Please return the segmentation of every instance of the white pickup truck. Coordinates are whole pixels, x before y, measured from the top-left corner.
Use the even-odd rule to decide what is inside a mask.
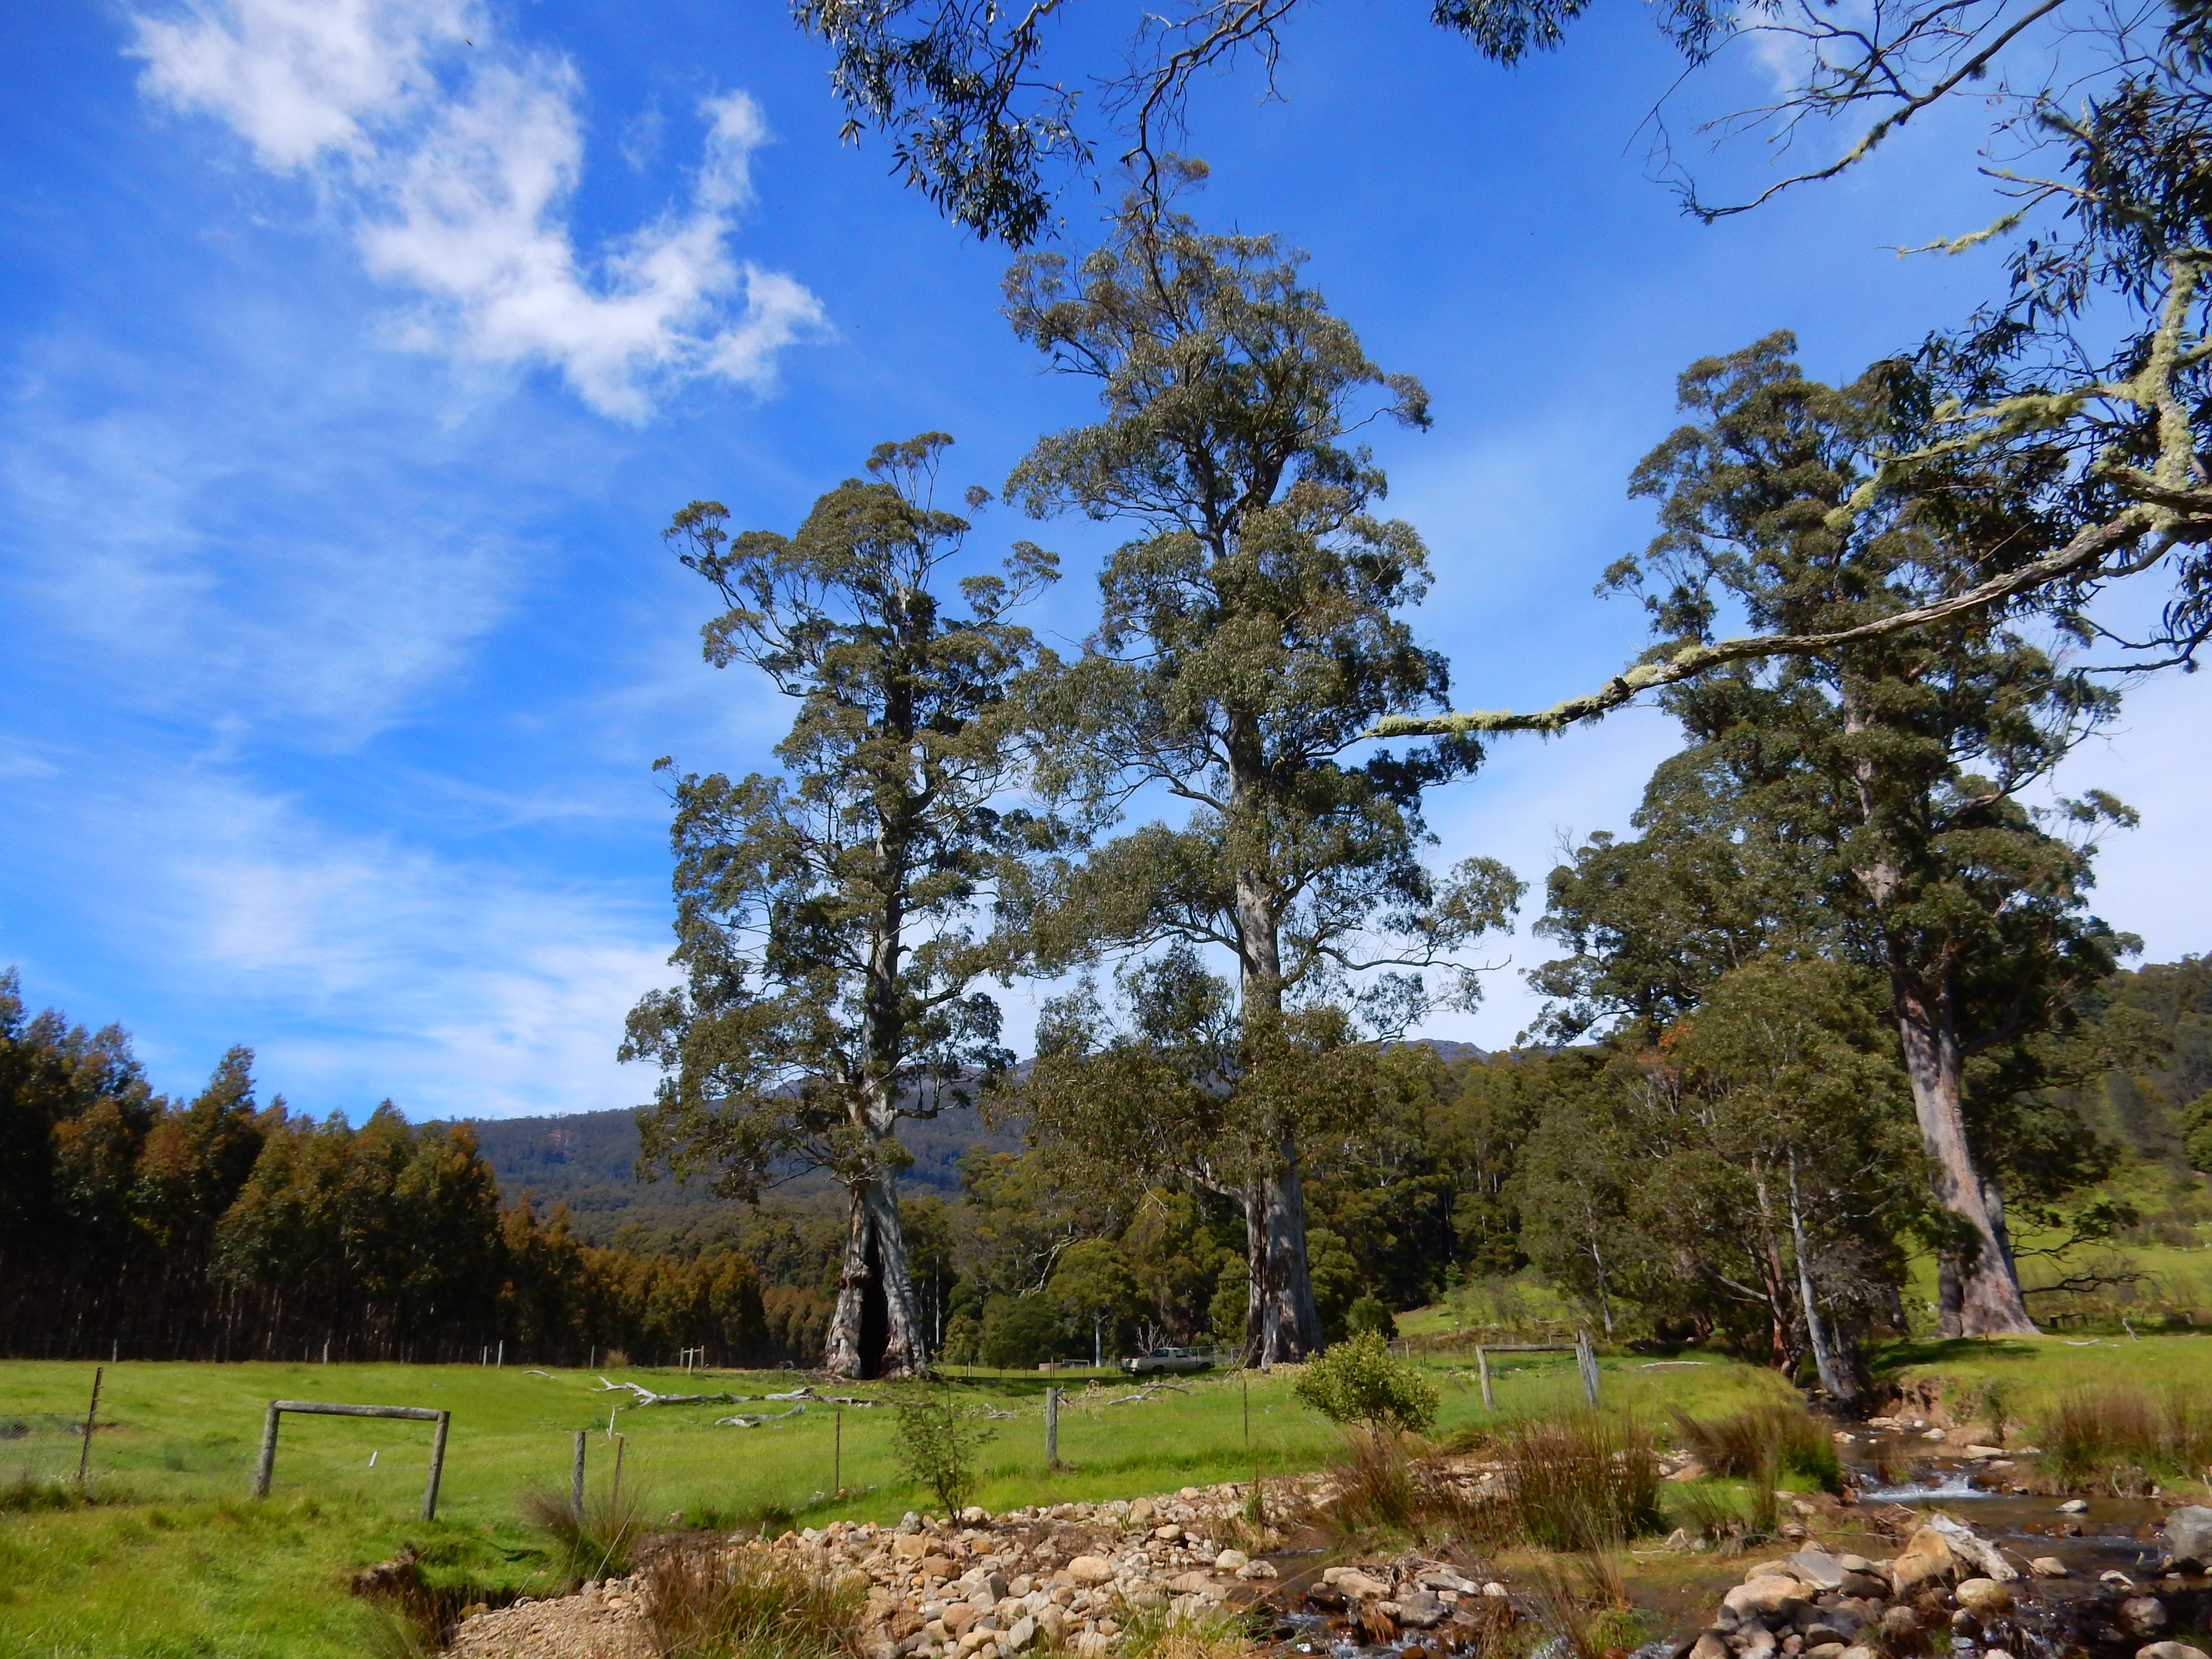
[[[1163,1374],[1185,1374],[1209,1369],[1215,1364],[1212,1356],[1182,1347],[1166,1346],[1154,1349],[1146,1353],[1123,1358],[1120,1362],[1121,1370],[1133,1376]]]

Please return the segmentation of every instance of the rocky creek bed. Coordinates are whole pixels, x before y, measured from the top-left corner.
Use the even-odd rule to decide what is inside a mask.
[[[1667,1632],[1633,1659],[2212,1659],[2176,1637],[2212,1626],[2212,1510],[2130,1498],[2066,1499],[2031,1491],[2021,1455],[1975,1437],[1989,1432],[1902,1414],[1836,1431],[1850,1481],[1842,1499],[1788,1494],[1780,1539],[1744,1571],[1678,1534],[1640,1556],[1675,1556],[1677,1571],[1637,1580],[1646,1617]],[[1347,1560],[1297,1527],[1255,1532],[1245,1517],[1251,1489],[1231,1484],[1152,1498],[874,1525],[840,1522],[765,1540],[699,1534],[659,1536],[648,1548],[714,1558],[752,1551],[844,1583],[863,1602],[861,1649],[867,1659],[1004,1659],[1054,1650],[1080,1659],[1110,1659],[1139,1620],[1231,1611],[1247,1615],[1261,1647],[1336,1659],[1432,1659],[1487,1648],[1509,1629],[1534,1627],[1513,1649],[1564,1647],[1548,1631],[1543,1600],[1480,1559],[1449,1553]],[[564,1597],[472,1613],[454,1631],[453,1650],[471,1659],[646,1659],[651,1569]],[[1279,1518],[1328,1501],[1326,1477],[1267,1484],[1269,1510]],[[1498,1496],[1497,1466],[1452,1458],[1448,1471],[1468,1497]],[[1677,1479],[1699,1472],[1678,1457],[1667,1468]]]

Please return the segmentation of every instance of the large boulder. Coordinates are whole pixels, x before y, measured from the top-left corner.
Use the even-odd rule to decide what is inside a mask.
[[[1917,1529],[1892,1563],[1889,1576],[1899,1596],[1909,1596],[1925,1585],[1942,1583],[1956,1576],[1959,1563],[1944,1533],[1925,1524]]]
[[[2175,1510],[2167,1518],[2165,1528],[2167,1542],[2167,1565],[2178,1571],[2212,1571],[2212,1506],[2190,1505]]]
[[[1958,1561],[1978,1571],[1979,1576],[2008,1583],[2021,1577],[2021,1573],[1995,1546],[1980,1538],[1972,1529],[1941,1513],[1931,1516],[1927,1526],[1942,1534]]]
[[[2154,1595],[2137,1595],[2124,1601],[2118,1609],[2118,1622],[2126,1632],[2140,1640],[2149,1641],[2162,1636],[2171,1616],[2163,1602]]]
[[[1413,1629],[1427,1630],[1443,1623],[1449,1616],[1450,1609],[1440,1598],[1426,1591],[1413,1590],[1399,1597],[1399,1622]]]
[[[2013,1605],[2012,1593],[2005,1583],[1986,1577],[1964,1579],[1956,1588],[1955,1595],[1959,1604],[1978,1617],[1987,1619],[2008,1612]]]
[[[1838,1559],[1824,1550],[1808,1549],[1789,1555],[1784,1565],[1790,1574],[1817,1590],[1837,1590],[1843,1586],[1846,1571]]]

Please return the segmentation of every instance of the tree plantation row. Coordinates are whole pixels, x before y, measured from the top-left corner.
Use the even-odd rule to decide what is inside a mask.
[[[0,978],[0,1351],[33,1357],[474,1360],[507,1343],[509,1358],[578,1364],[620,1348],[671,1363],[682,1348],[704,1345],[726,1362],[775,1363],[818,1352],[824,1310],[814,1295],[762,1288],[750,1261],[725,1249],[680,1259],[585,1246],[569,1236],[564,1216],[538,1218],[526,1199],[502,1211],[496,1182],[466,1125],[408,1125],[387,1102],[356,1130],[335,1115],[320,1123],[289,1113],[282,1098],[258,1106],[246,1050],[233,1049],[198,1097],[179,1102],[153,1094],[119,1030],[88,1033],[51,1012],[27,1018],[13,970]]]

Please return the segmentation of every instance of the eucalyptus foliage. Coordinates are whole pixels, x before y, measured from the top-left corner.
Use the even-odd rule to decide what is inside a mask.
[[[799,708],[778,750],[782,775],[684,775],[677,780],[673,842],[681,989],[650,993],[631,1014],[623,1057],[656,1061],[665,1078],[642,1126],[643,1162],[681,1175],[711,1170],[719,1190],[748,1200],[789,1169],[825,1169],[849,1194],[849,1222],[826,1364],[842,1375],[901,1374],[921,1366],[926,1351],[896,1195],[898,1122],[969,1103],[979,1084],[1008,1066],[997,1005],[975,984],[1009,960],[987,914],[1005,871],[1051,844],[1051,825],[1001,804],[1021,775],[1018,720],[1006,689],[1035,654],[1030,635],[1007,616],[1054,576],[1053,556],[1022,542],[996,574],[963,577],[957,605],[939,591],[971,526],[932,499],[945,435],[933,433],[874,451],[868,480],[851,479],[821,498],[796,533],[729,532],[721,504],[695,501],[675,517],[668,538],[729,606],[702,630],[708,662],[755,667]]]
[[[1206,1148],[1186,1146],[1178,1170],[1203,1157],[1244,1205],[1251,1257],[1248,1357],[1294,1358],[1322,1344],[1305,1259],[1298,1139],[1322,1104],[1312,1091],[1265,1081],[1291,1054],[1341,1046],[1343,1033],[1305,1018],[1334,999],[1357,1001],[1372,1029],[1400,1030],[1429,1006],[1421,974],[1509,916],[1521,885],[1495,860],[1469,859],[1441,880],[1424,866],[1423,790],[1473,769],[1481,751],[1464,737],[1406,750],[1376,749],[1365,735],[1379,716],[1443,704],[1449,672],[1401,616],[1428,587],[1426,551],[1410,524],[1378,516],[1385,478],[1355,434],[1376,417],[1425,426],[1427,398],[1416,381],[1381,371],[1301,275],[1301,259],[1269,237],[1205,234],[1185,213],[1158,214],[1133,197],[1105,244],[1079,262],[1054,252],[1025,256],[1006,280],[1014,327],[1060,370],[1095,384],[1103,418],[1041,440],[1010,479],[1007,494],[1037,515],[1074,511],[1133,530],[1101,574],[1102,620],[1079,659],[1048,660],[1031,679],[1030,707],[1043,734],[1038,783],[1105,823],[1141,790],[1173,799],[1184,815],[1143,824],[1040,873],[1022,912],[1039,961],[1055,967],[1173,945],[1156,975],[1130,982],[1138,1000],[1181,998],[1193,1005],[1176,1042],[1183,1101],[1215,1126]],[[1221,950],[1237,969],[1234,1009],[1206,987],[1194,951]],[[1095,1011],[1063,1020],[1062,1066],[1097,1045]],[[1476,994],[1473,974],[1447,967],[1448,992],[1464,1002]]]

